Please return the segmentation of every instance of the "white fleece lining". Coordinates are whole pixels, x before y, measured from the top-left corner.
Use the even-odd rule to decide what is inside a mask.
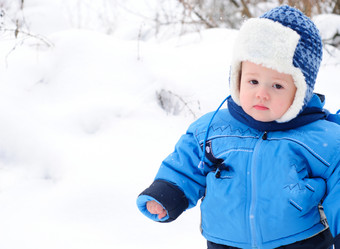
[[[293,30],[269,19],[261,18],[253,18],[245,22],[241,28],[238,36],[235,41],[233,56],[231,64],[230,83],[230,90],[233,100],[240,106],[239,95],[239,81],[241,62],[244,61],[249,61],[277,71],[283,73],[292,75],[295,84],[297,88],[296,94],[293,102],[291,106],[283,116],[275,121],[280,122],[286,122],[294,118],[298,115],[304,104],[304,100],[307,88],[307,85],[303,74],[299,68],[294,67],[293,62],[293,58],[296,47],[300,38],[299,34]]]

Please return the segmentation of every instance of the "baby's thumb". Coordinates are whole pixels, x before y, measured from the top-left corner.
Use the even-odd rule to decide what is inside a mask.
[[[157,210],[158,218],[160,219],[164,218],[167,214],[166,210],[160,205],[157,206]]]
[[[159,219],[161,219],[165,217],[167,213],[165,209],[160,204],[155,201],[151,201],[147,203],[147,208],[149,212],[153,214],[157,214]]]

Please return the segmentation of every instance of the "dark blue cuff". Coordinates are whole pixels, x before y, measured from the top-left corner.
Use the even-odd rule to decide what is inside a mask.
[[[163,205],[163,206],[167,211],[169,218],[162,222],[169,222],[174,220],[184,211],[188,208],[188,201],[185,195],[182,190],[181,190],[175,185],[171,183],[164,180],[155,180],[150,186],[150,187],[143,191],[139,196],[145,195],[149,196],[153,198]]]
[[[340,234],[338,234],[334,239],[334,241],[335,249],[340,249]]]

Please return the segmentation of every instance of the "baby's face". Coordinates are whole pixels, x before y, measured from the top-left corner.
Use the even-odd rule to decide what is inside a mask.
[[[278,72],[274,70],[246,61],[242,62],[242,68],[240,82],[240,100],[241,106],[246,113],[258,121],[267,122],[273,121],[279,119],[289,108],[292,104],[296,93],[296,87],[293,79],[291,75]]]

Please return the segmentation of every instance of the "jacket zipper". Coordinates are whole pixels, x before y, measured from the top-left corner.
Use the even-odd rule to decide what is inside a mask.
[[[265,140],[267,140],[267,132],[265,131],[257,143],[254,149],[254,154],[252,159],[251,170],[251,201],[249,214],[250,228],[251,232],[252,248],[255,249],[259,248],[257,245],[257,241],[258,233],[256,230],[256,211],[257,193],[256,195],[257,190],[256,185],[257,187],[257,179],[256,175],[257,171],[256,167],[257,157],[260,145]]]

